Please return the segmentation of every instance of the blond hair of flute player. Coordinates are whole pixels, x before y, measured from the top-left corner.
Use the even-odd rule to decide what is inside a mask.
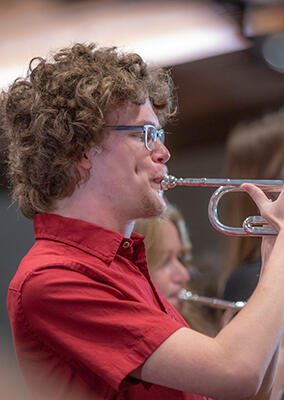
[[[163,71],[149,68],[138,55],[121,53],[117,49],[78,44],[58,52],[50,62],[41,58],[30,64],[30,72],[26,78],[15,81],[3,96],[4,127],[9,143],[9,174],[14,197],[23,213],[34,220],[36,243],[22,261],[9,287],[8,307],[17,355],[25,378],[36,399],[136,399],[198,399],[200,394],[218,399],[267,399],[270,393],[274,367],[274,359],[284,327],[284,253],[284,193],[272,204],[259,189],[252,186],[244,186],[256,202],[263,216],[268,219],[279,232],[277,239],[265,239],[263,246],[263,271],[258,285],[247,305],[214,339],[191,330],[172,306],[164,301],[151,285],[141,236],[131,234],[135,219],[161,214],[167,208],[160,189],[160,183],[167,170],[165,165],[171,155],[165,145],[162,127],[174,111],[171,78]]]
[[[178,298],[181,290],[187,288],[192,290],[192,273],[195,274],[198,268],[193,265],[192,245],[188,229],[186,223],[180,210],[173,204],[167,202],[167,209],[162,215],[148,218],[137,219],[134,228],[134,232],[146,237],[144,241],[145,245],[148,267],[151,278],[162,294],[180,313],[192,329],[193,329],[211,336],[215,336],[218,329],[218,322],[208,316],[201,307],[195,307],[195,303],[190,303]],[[198,293],[201,284],[196,279],[194,286],[194,291]],[[203,285],[208,283],[206,276],[200,274]]]

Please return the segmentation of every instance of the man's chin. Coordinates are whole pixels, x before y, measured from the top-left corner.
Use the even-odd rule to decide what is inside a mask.
[[[155,215],[159,216],[165,213],[167,209],[167,205],[166,201],[164,197],[164,192],[162,190],[158,190],[157,193],[158,197],[157,200],[157,205],[156,210],[157,208],[157,213]]]
[[[167,204],[163,198],[162,208],[161,206],[160,213],[157,215],[161,215],[160,216],[164,214],[167,210]]]
[[[167,204],[164,198],[159,193],[155,192],[155,196],[147,197],[145,197],[143,203],[144,217],[153,217],[162,215],[166,210],[167,208]]]

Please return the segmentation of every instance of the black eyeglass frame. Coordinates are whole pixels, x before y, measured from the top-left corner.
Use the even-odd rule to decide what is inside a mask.
[[[157,137],[164,145],[165,139],[165,134],[164,129],[158,129],[153,125],[147,124],[145,125],[137,125],[131,126],[133,125],[128,125],[108,126],[108,128],[109,128],[120,131],[127,130],[125,131],[134,130],[142,130],[144,134],[144,144],[147,150],[149,151],[153,151],[155,149],[151,149],[148,144],[148,137],[147,133],[150,128],[154,129],[154,131],[151,135],[151,139],[153,140],[154,145],[155,145],[157,141]]]

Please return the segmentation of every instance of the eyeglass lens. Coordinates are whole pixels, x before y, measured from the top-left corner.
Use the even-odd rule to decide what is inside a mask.
[[[146,145],[152,150],[154,149],[156,144],[157,139],[157,135],[158,137],[163,144],[164,144],[164,139],[165,139],[163,130],[159,131],[154,127],[150,126],[149,125],[146,129]]]

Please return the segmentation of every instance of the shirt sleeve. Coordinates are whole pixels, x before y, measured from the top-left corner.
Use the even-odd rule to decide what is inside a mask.
[[[40,270],[34,273],[26,280],[22,289],[22,303],[25,315],[30,329],[44,344],[71,363],[80,363],[92,373],[97,375],[117,390],[125,377],[144,362],[170,335],[183,326],[180,322],[176,321],[164,312],[136,299],[125,298],[120,291],[104,282],[95,281],[78,272],[58,267],[53,267]]]

